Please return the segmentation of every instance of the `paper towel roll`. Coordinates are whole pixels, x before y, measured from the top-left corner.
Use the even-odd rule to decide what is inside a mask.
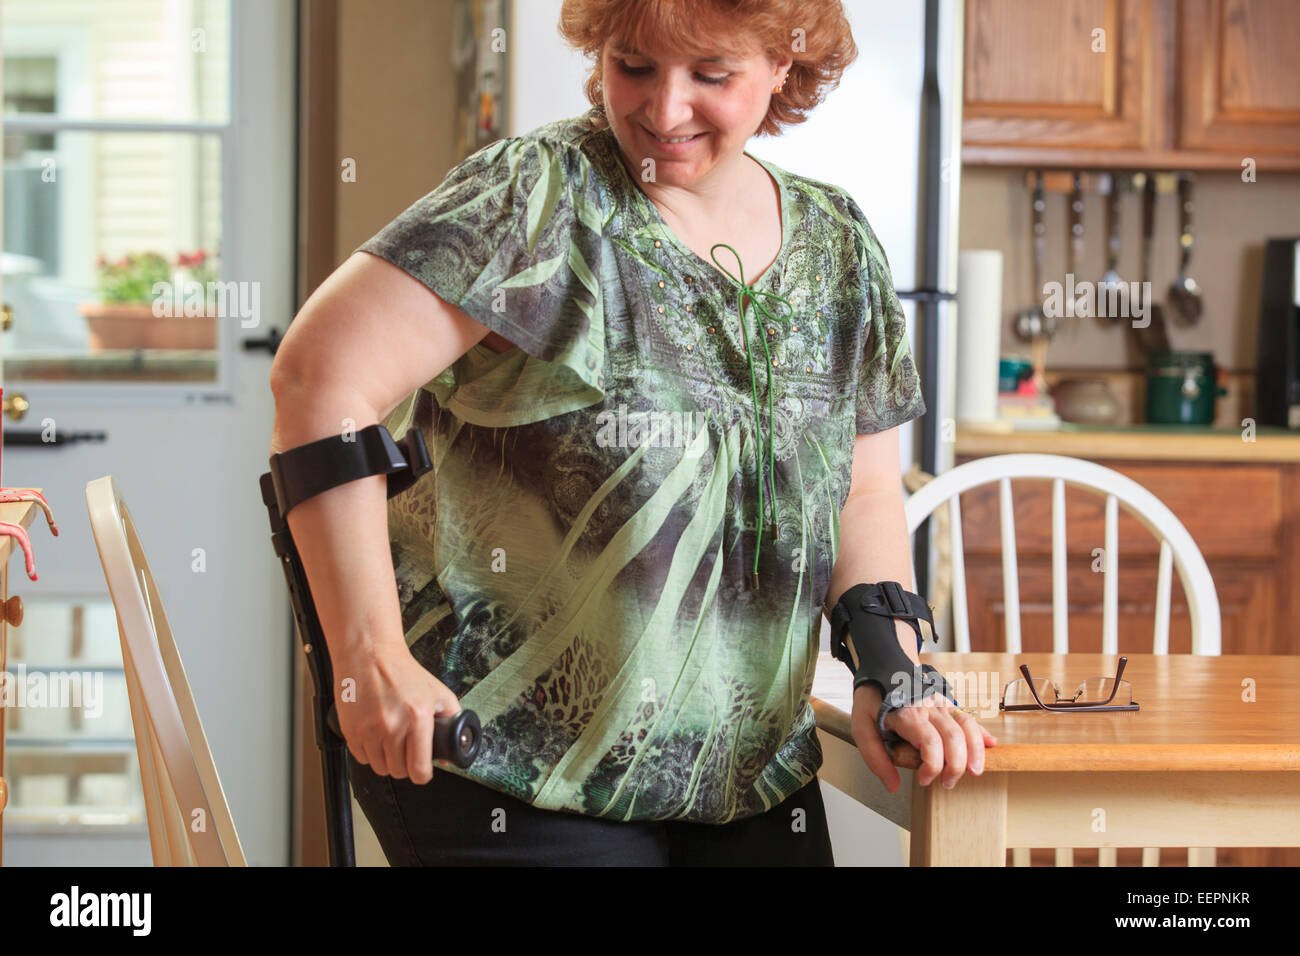
[[[998,419],[998,390],[1001,328],[1003,255],[1000,250],[977,249],[959,253],[957,339],[957,377],[956,415],[959,422],[975,426],[995,423]]]

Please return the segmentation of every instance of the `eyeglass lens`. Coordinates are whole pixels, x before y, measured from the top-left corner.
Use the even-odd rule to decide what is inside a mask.
[[[1103,703],[1109,698],[1116,683],[1112,677],[1096,677],[1084,681],[1069,694],[1060,694],[1058,685],[1045,678],[1034,678],[1034,688],[1043,702],[1049,704],[1060,702],[1089,703]],[[1003,702],[1006,706],[1021,705],[1037,705],[1027,681],[1021,678],[1010,683],[1005,691]],[[1110,701],[1111,705],[1129,704],[1133,701],[1130,681],[1121,680],[1114,696]]]

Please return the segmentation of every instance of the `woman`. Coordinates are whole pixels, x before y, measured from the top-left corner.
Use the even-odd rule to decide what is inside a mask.
[[[340,486],[290,513],[339,679],[338,701],[356,795],[392,864],[833,864],[817,775],[822,758],[809,701],[822,617],[854,582],[894,580],[913,586],[900,486],[896,427],[926,411],[884,253],[861,211],[843,189],[786,172],[745,152],[748,137],[800,121],[857,54],[839,1],[565,0],[561,32],[597,60],[587,88],[591,111],[482,148],[359,249],[310,298],[282,344],[272,374],[278,410],[272,452],[380,421],[396,436],[420,427],[435,470],[387,506],[377,478]],[[922,783],[978,771],[988,737],[973,718],[948,707],[911,706],[888,714],[885,725],[923,749]],[[484,746],[470,769],[431,767],[432,718],[473,708],[484,724]],[[853,730],[864,759],[893,791],[900,781],[875,727],[881,696],[865,685],[854,694]],[[914,634],[897,620],[900,644],[915,662]]]

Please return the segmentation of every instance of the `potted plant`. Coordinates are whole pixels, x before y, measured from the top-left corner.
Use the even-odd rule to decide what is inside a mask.
[[[214,259],[202,249],[190,254],[180,253],[173,261],[156,252],[130,253],[114,261],[98,257],[100,302],[81,304],[77,310],[87,318],[90,350],[94,352],[117,349],[214,349],[216,345],[216,317],[214,284],[218,276]]]

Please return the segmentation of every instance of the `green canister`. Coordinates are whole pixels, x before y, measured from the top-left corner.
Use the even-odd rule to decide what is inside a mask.
[[[1227,392],[1217,384],[1217,370],[1211,353],[1184,351],[1153,351],[1148,358],[1146,408],[1146,421],[1151,424],[1211,425],[1215,421],[1216,399]]]

